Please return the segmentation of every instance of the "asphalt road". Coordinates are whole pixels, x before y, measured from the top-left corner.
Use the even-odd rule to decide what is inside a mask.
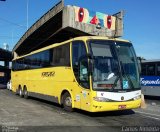
[[[147,105],[147,109],[143,109],[129,110],[112,112],[94,113],[85,112],[80,110],[75,110],[75,112],[70,113],[63,110],[59,105],[49,102],[33,98],[27,99],[21,98],[18,96],[13,94],[12,92],[5,89],[0,89],[0,127],[1,125],[0,131],[10,130],[12,131],[27,131],[25,132],[32,131],[56,131],[61,132],[59,131],[76,132],[83,132],[88,131],[86,132],[95,131],[99,132],[113,131],[143,131],[141,130],[148,131],[160,131],[160,100],[153,100],[147,99],[146,101]]]

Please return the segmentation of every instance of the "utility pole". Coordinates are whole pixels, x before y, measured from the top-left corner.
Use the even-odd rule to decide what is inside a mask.
[[[27,2],[27,24],[26,25],[28,31],[28,10],[29,0],[25,1]]]

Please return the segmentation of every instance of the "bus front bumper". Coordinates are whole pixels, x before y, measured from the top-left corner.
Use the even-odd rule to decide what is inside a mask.
[[[134,101],[118,102],[101,102],[93,101],[91,108],[91,112],[99,112],[110,111],[123,110],[132,109],[139,108],[141,105],[141,99],[139,99]]]

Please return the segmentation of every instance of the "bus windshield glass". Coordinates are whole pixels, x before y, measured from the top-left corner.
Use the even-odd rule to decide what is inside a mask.
[[[120,63],[122,73],[123,81],[123,89],[136,89],[140,88],[140,78],[138,68],[138,61],[137,61],[134,49],[131,43],[117,42],[116,44],[116,48]]]
[[[96,90],[114,91],[117,90],[133,90],[139,88],[140,88],[139,78],[138,65],[135,54],[132,44],[124,42],[107,41],[97,40],[90,40],[89,42],[93,56],[94,63],[93,78],[93,89]]]

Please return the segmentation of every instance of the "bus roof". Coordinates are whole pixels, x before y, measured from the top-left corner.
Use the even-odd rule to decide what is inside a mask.
[[[40,49],[36,50],[32,52],[22,56],[18,56],[12,60],[15,60],[23,57],[37,53],[48,49],[52,49],[51,48],[59,46],[73,41],[82,41],[93,40],[91,39],[96,40],[111,40],[125,42],[131,42],[129,41],[124,39],[116,38],[103,37],[99,36],[83,36],[81,37],[77,37],[60,43],[55,43]]]
[[[152,59],[150,60],[143,60],[140,62],[145,63],[149,63],[160,62],[160,59]]]

